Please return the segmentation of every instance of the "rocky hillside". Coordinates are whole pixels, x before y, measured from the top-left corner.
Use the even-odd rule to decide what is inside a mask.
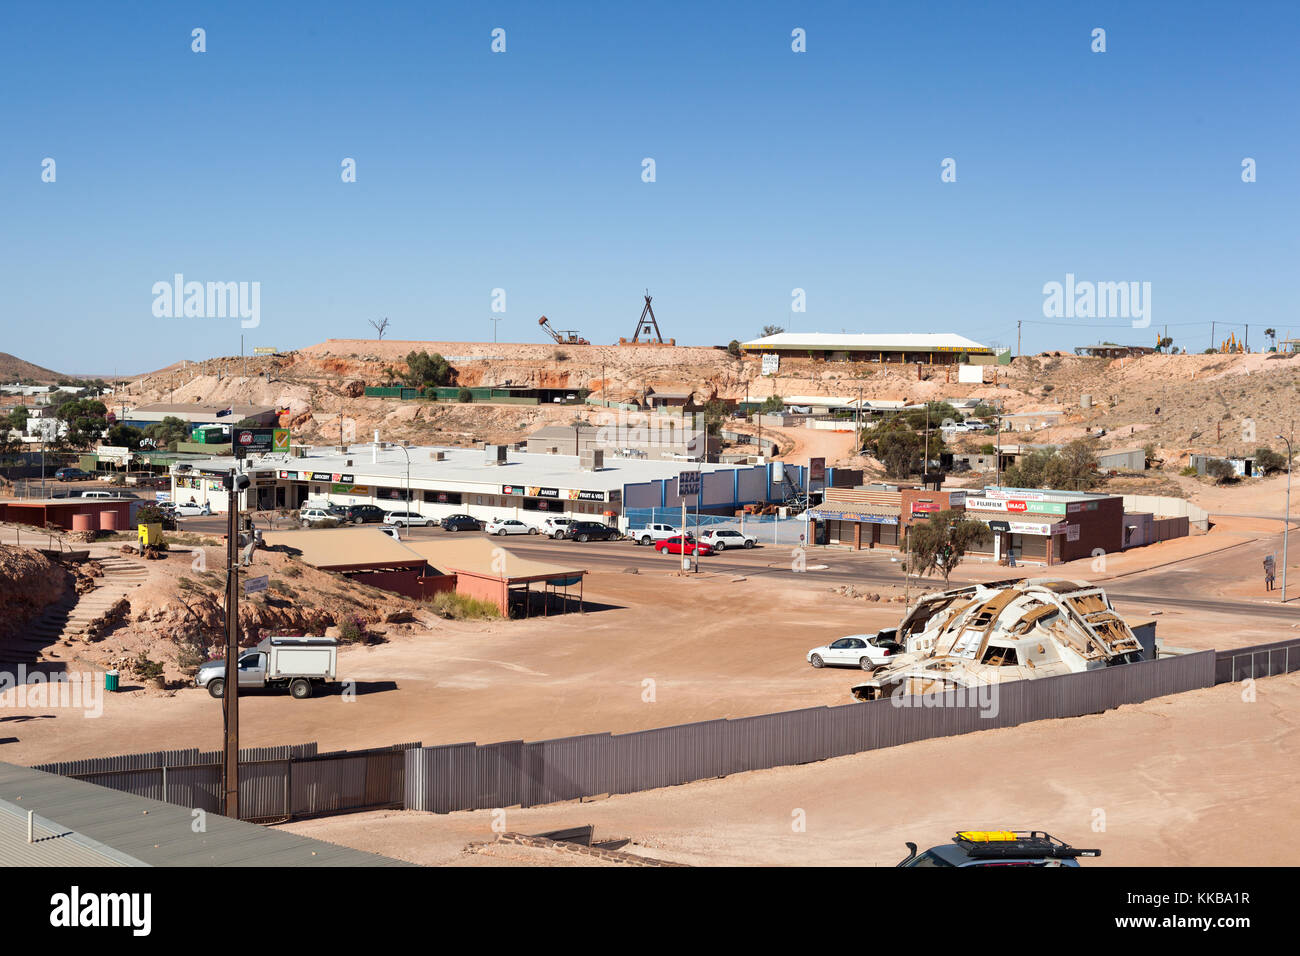
[[[72,585],[71,578],[61,566],[45,557],[35,550],[10,546],[0,546],[0,642],[19,633],[42,614],[46,607],[66,595]]]

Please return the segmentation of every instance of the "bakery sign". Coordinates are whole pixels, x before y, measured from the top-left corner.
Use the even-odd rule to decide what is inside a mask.
[[[531,486],[527,488],[527,496],[531,497],[548,498],[553,498],[557,499],[561,496],[559,488],[547,487]]]

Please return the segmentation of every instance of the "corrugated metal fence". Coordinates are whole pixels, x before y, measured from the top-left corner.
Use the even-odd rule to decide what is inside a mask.
[[[1221,652],[1209,651],[1031,681],[1018,681],[965,693],[958,691],[687,724],[618,735],[598,733],[528,743],[516,740],[483,745],[468,743],[429,747],[410,743],[369,750],[318,753],[316,743],[240,750],[242,818],[265,821],[323,814],[396,807],[437,812],[536,805],[610,793],[634,792],[753,770],[805,763],[928,739],[1014,726],[1032,721],[1085,715],[1148,699],[1223,683],[1300,671],[1300,639]],[[49,763],[36,768],[183,806],[220,812],[221,753],[187,749]]]
[[[402,807],[404,799],[405,751],[421,745],[417,742],[370,750],[318,753],[316,743],[240,750],[240,802],[241,820],[265,821],[370,809]],[[142,796],[215,813],[222,813],[221,798],[222,755],[220,751],[206,752],[193,749],[93,758],[40,765],[35,768]]]
[[[437,812],[535,805],[609,793],[635,792],[747,771],[804,763],[927,739],[1011,726],[1030,721],[1096,713],[1121,705],[1212,685],[1215,679],[1216,653],[1209,651],[1069,675],[990,686],[979,693],[960,691],[769,714],[731,720],[721,719],[619,735],[595,734],[529,743],[510,741],[481,746],[471,743],[413,749],[406,752],[406,808]]]

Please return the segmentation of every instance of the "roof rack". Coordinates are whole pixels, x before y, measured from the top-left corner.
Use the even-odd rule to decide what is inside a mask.
[[[959,831],[954,837],[953,842],[973,858],[1010,858],[1028,856],[1038,856],[1060,859],[1071,859],[1079,857],[1100,857],[1101,850],[1075,848],[1043,831],[1025,831]]]

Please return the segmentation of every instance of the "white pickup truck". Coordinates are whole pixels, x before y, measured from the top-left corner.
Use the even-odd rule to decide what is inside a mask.
[[[651,545],[663,540],[679,535],[679,529],[667,524],[651,523],[642,526],[628,529],[626,536],[639,545]]]
[[[255,648],[242,652],[238,660],[238,685],[240,689],[267,687],[282,690],[287,689],[296,700],[310,698],[315,689],[335,680],[338,642],[332,638],[297,636],[264,638]],[[196,686],[205,687],[213,698],[223,698],[226,680],[225,658],[206,662],[199,667],[195,679]]]

